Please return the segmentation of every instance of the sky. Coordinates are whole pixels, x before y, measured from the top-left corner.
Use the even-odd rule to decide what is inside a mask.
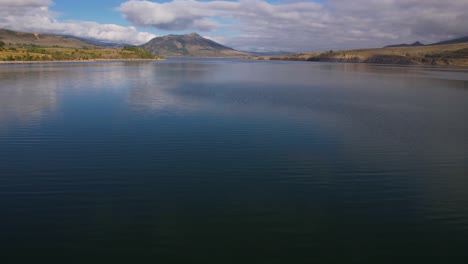
[[[29,32],[68,35],[110,42],[134,44],[143,44],[155,37],[170,34],[184,34],[193,32],[239,50],[248,51],[276,51],[303,52],[344,49],[380,47],[391,44],[408,43],[420,41],[426,44],[454,38],[468,36],[468,0],[219,0],[215,1],[199,0],[84,0],[77,1],[63,0],[0,0],[0,28]]]

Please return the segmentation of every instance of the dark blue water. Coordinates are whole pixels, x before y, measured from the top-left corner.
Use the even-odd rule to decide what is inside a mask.
[[[1,263],[33,263],[37,262],[88,263],[466,263],[468,256],[468,69],[427,68],[372,65],[192,59],[155,62],[137,62],[0,65],[0,249]]]

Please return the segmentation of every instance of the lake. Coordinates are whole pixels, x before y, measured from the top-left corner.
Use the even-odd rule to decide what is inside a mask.
[[[217,59],[169,59],[165,61],[145,62],[58,63],[0,65],[0,253],[3,263],[33,263],[39,260],[58,261],[65,263],[441,263],[465,263],[468,255],[468,69],[448,68]]]

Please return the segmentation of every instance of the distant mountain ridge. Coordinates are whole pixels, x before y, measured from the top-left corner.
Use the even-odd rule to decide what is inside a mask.
[[[433,46],[442,45],[455,44],[468,43],[468,36],[464,37],[463,37],[455,39],[444,41],[439,42],[426,45],[422,44],[421,42],[417,41],[411,44],[400,44],[384,46],[384,48],[388,48],[405,47],[409,47],[428,46]]]
[[[76,39],[84,42],[98,46],[105,47],[119,47],[130,46],[134,46],[129,44],[123,43],[115,43],[102,41],[86,38],[78,37],[70,35],[62,35],[65,37]]]
[[[418,41],[415,42],[411,44],[403,44],[389,45],[384,47],[384,48],[397,47],[410,47],[425,46],[425,45]]]
[[[444,41],[443,41],[431,44],[429,45],[440,45],[455,44],[464,43],[468,43],[468,36],[460,38]]]
[[[289,54],[292,52],[284,51],[253,51],[251,52],[247,52],[250,53],[253,55],[262,56],[267,56],[284,55]]]
[[[214,41],[204,38],[196,33],[193,33],[185,35],[169,35],[155,38],[147,43],[140,46],[142,48],[158,56],[171,57],[245,57],[250,55],[249,53],[238,51],[220,44]]]

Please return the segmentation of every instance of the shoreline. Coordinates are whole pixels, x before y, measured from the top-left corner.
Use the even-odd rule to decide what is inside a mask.
[[[435,61],[431,63],[412,63],[402,62],[404,63],[396,62],[389,62],[384,59],[378,59],[366,61],[361,61],[353,59],[343,59],[329,60],[293,58],[253,58],[250,60],[263,61],[286,61],[305,62],[328,63],[358,64],[380,65],[395,66],[414,66],[437,67],[441,67],[460,68],[464,69],[468,68],[468,62],[459,63],[446,60],[443,59]]]
[[[328,62],[349,63],[364,63],[375,64],[398,65],[412,65],[443,66],[468,67],[468,43],[458,43],[456,44],[436,45],[432,46],[412,47],[391,47],[367,49],[343,50],[334,50],[318,52],[289,54],[269,56],[262,56],[251,58],[257,60],[273,60],[296,61]]]
[[[249,60],[260,61],[282,61],[301,62],[312,63],[310,62],[319,63],[327,64],[325,63],[348,64],[357,64],[374,65],[397,66],[402,66],[409,67],[407,66],[418,67],[433,67],[431,68],[438,67],[449,68],[468,69],[468,63],[459,64],[455,63],[433,63],[435,64],[427,63],[403,63],[393,62],[371,61],[367,61],[345,60],[316,60],[297,58],[274,58],[254,57]]]
[[[133,62],[142,61],[161,61],[166,59],[93,59],[91,60],[54,60],[34,61],[0,61],[0,65],[15,64],[33,64],[54,63],[75,63],[80,62],[84,63],[101,62],[130,62],[135,61]]]

